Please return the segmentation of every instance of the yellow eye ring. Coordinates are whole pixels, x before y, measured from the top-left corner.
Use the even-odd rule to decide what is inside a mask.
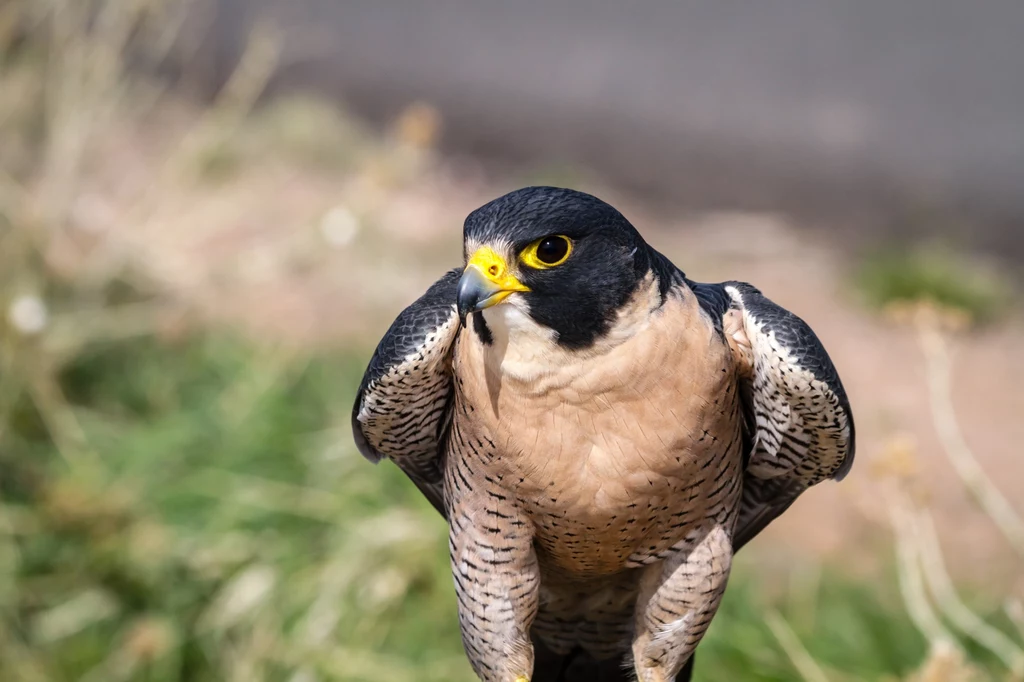
[[[528,267],[536,269],[547,269],[563,264],[569,257],[572,251],[573,243],[568,237],[561,235],[551,235],[540,239],[530,244],[521,252],[519,257],[521,262]]]

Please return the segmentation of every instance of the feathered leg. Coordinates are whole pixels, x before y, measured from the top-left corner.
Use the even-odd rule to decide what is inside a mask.
[[[450,554],[458,602],[459,621],[466,653],[477,675],[486,682],[531,682],[534,665],[534,648],[529,636],[530,628],[537,612],[540,577],[529,523],[508,499],[489,496],[485,492],[481,495],[467,495],[453,505],[450,515]]]
[[[666,560],[664,564],[651,566],[641,583],[641,598],[638,602],[636,635],[633,644],[635,671],[640,682],[670,682],[683,670],[714,616],[725,590],[733,553],[730,538],[725,529],[716,524],[691,551]]]

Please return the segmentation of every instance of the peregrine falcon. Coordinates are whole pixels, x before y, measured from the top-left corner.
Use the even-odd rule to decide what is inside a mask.
[[[854,424],[848,399],[830,357],[807,324],[744,282],[696,283],[645,241],[621,213],[596,197],[564,188],[528,187],[503,196],[470,213],[464,224],[464,267],[449,271],[397,317],[374,353],[358,391],[352,416],[355,441],[364,457],[393,460],[448,521],[450,557],[464,648],[476,674],[485,682],[572,682],[635,679],[652,682],[690,679],[694,653],[723,597],[733,555],[815,483],[845,477],[854,459]]]

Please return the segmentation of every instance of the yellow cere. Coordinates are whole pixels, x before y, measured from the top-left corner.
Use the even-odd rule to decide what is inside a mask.
[[[546,237],[538,240],[532,243],[523,250],[520,255],[520,261],[527,266],[536,269],[548,269],[563,264],[569,257],[572,252],[572,241],[567,237],[559,235],[552,237]],[[538,247],[547,239],[555,239],[564,241],[566,252],[558,261],[548,262],[541,260],[538,254]]]
[[[480,247],[469,259],[467,268],[476,268],[501,291],[510,293],[530,291],[528,287],[521,283],[510,271],[504,258],[490,247]]]

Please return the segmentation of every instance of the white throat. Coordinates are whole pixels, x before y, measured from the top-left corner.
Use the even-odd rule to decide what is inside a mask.
[[[563,384],[586,370],[588,364],[599,359],[629,340],[649,326],[652,315],[661,302],[659,289],[652,276],[648,277],[619,313],[607,332],[591,346],[581,350],[569,349],[559,345],[557,332],[534,321],[528,313],[527,305],[520,295],[513,294],[503,303],[484,310],[483,315],[493,339],[484,352],[489,369],[508,379],[519,382]]]

